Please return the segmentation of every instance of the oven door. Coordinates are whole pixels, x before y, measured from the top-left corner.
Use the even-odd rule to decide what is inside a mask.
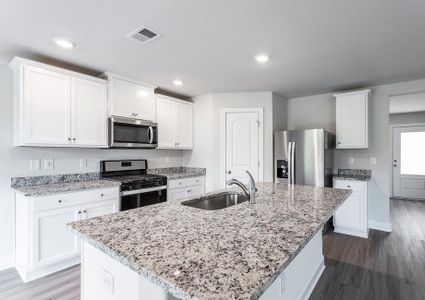
[[[166,186],[157,187],[143,190],[138,190],[121,192],[120,205],[120,210],[122,211],[136,208],[165,202],[167,199],[167,193]]]
[[[119,148],[157,148],[157,124],[152,122],[148,121],[126,118],[111,117],[109,124],[109,141],[110,147]]]

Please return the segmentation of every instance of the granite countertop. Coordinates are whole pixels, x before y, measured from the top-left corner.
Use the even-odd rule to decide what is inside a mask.
[[[150,174],[154,174],[166,176],[168,180],[170,180],[186,178],[194,177],[203,176],[207,173],[205,168],[180,167],[176,167],[172,168],[165,168],[149,169],[148,172]]]
[[[367,181],[367,182],[371,180],[372,172],[371,170],[367,169],[338,169],[338,174],[333,177],[334,179],[341,180],[346,180],[363,181]]]
[[[121,183],[105,180],[96,179],[98,180],[90,180],[75,182],[68,182],[56,183],[40,185],[33,186],[13,187],[17,192],[21,193],[25,196],[42,196],[54,194],[58,194],[66,192],[94,189],[105,188],[119,186]]]
[[[222,210],[208,211],[181,205],[183,200],[158,204],[82,221],[71,223],[70,227],[86,241],[181,299],[258,299],[261,295],[310,240],[322,227],[336,209],[351,194],[350,190],[335,189],[319,187],[295,186],[289,187],[285,184],[258,183],[258,195],[256,204],[242,203]],[[216,194],[224,191],[220,191],[206,195]]]

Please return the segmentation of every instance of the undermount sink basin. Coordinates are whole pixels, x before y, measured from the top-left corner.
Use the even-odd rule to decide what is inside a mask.
[[[208,210],[214,210],[223,209],[247,201],[248,197],[244,194],[235,192],[225,192],[220,194],[209,196],[202,197],[198,199],[185,201],[181,203],[183,205],[201,209]]]

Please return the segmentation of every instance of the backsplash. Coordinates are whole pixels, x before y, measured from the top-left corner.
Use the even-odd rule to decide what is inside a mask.
[[[368,169],[338,169],[338,176],[371,176],[372,174],[372,170]]]
[[[66,183],[78,182],[81,181],[96,180],[100,178],[100,174],[97,172],[93,172],[91,173],[69,174],[50,175],[42,176],[37,176],[19,177],[11,178],[11,187],[15,188],[16,187],[23,187],[43,185],[49,184]]]

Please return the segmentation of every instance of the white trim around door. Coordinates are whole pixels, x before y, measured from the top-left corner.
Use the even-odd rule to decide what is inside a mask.
[[[226,173],[226,115],[232,113],[258,113],[259,126],[258,147],[258,181],[263,181],[264,175],[264,116],[263,107],[252,107],[248,108],[221,108],[220,134],[220,187],[225,189]]]

